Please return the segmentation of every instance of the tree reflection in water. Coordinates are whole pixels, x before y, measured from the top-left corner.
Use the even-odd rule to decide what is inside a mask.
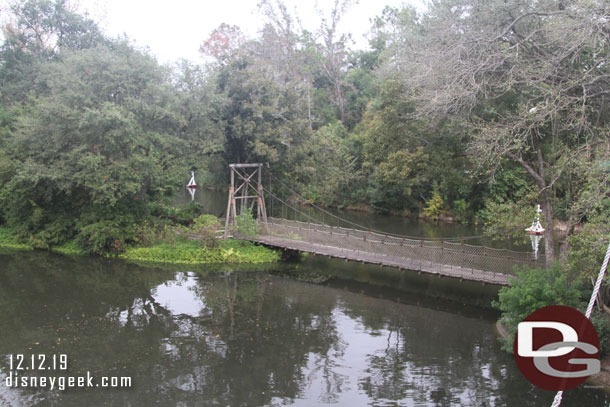
[[[263,272],[206,271],[188,272],[164,271],[105,259],[71,258],[45,253],[0,254],[0,301],[3,311],[0,315],[0,353],[4,355],[20,353],[67,353],[72,376],[90,371],[95,376],[132,376],[133,388],[118,390],[101,389],[71,390],[65,392],[0,388],[0,404],[49,406],[114,405],[146,406],[271,405],[313,405],[318,404],[359,405],[485,406],[542,405],[553,396],[533,389],[518,374],[509,355],[499,352],[489,319],[463,315],[457,303],[454,311],[375,298],[369,295],[294,281]],[[590,406],[603,403],[603,393],[580,391],[578,400],[586,399]]]

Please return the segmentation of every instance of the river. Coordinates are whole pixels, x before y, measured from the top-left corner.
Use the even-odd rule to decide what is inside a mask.
[[[45,252],[7,252],[0,252],[0,354],[5,356],[0,361],[0,405],[5,406],[294,406],[334,405],[339,406],[550,406],[554,393],[530,386],[517,369],[512,356],[502,351],[493,327],[498,315],[489,305],[497,293],[497,287],[337,260],[311,256],[300,262],[258,267],[202,266],[144,266],[111,259],[64,256]],[[46,355],[46,370],[21,370],[20,376],[92,376],[94,387],[68,390],[6,387],[11,356],[22,355],[26,363],[42,354]],[[565,393],[563,406],[610,406],[610,396],[586,384]],[[130,388],[97,388],[103,377],[130,377]],[[66,355],[67,372],[48,363],[54,355]]]

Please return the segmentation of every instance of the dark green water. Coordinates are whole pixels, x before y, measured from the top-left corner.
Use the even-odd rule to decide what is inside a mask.
[[[225,267],[205,267],[186,269],[142,267],[114,260],[65,257],[47,253],[28,252],[0,254],[0,354],[3,358],[0,379],[6,382],[8,355],[66,354],[69,372],[36,372],[36,375],[83,374],[90,370],[92,376],[131,376],[133,385],[127,389],[102,388],[54,390],[10,388],[0,383],[0,406],[277,406],[281,405],[400,406],[550,406],[554,394],[534,388],[519,374],[511,355],[501,352],[493,328],[497,314],[485,306],[495,294],[495,288],[413,273],[311,257],[303,263],[239,271]],[[582,386],[566,393],[563,406],[610,406],[610,397],[601,391]],[[320,285],[297,280],[295,276],[323,274],[331,278]]]

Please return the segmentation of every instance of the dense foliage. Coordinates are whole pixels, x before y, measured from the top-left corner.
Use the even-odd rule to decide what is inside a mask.
[[[200,45],[206,64],[179,63],[161,67],[154,58],[125,39],[108,38],[91,19],[73,10],[65,0],[13,0],[0,54],[0,220],[31,245],[45,249],[70,243],[93,253],[119,252],[141,239],[144,223],[160,230],[173,214],[163,206],[191,170],[197,170],[200,182],[216,187],[225,187],[229,162],[263,162],[310,201],[323,205],[350,206],[435,218],[452,217],[461,221],[483,221],[489,233],[503,238],[519,235],[530,224],[536,203],[543,204],[545,227],[564,224],[561,259],[574,270],[593,270],[600,259],[600,242],[610,239],[609,230],[601,226],[607,216],[610,179],[608,40],[609,3],[599,0],[582,0],[538,2],[465,0],[436,0],[422,14],[409,7],[388,8],[371,22],[368,50],[352,50],[350,37],[337,31],[351,1],[335,1],[316,31],[303,30],[281,1],[264,0],[259,4],[265,24],[256,38],[246,38],[238,27],[222,24]],[[549,262],[557,257],[551,233],[545,239]]]
[[[511,350],[514,336],[516,332],[518,323],[539,308],[550,305],[565,305],[577,308],[581,305],[583,294],[581,290],[581,281],[572,281],[556,262],[552,267],[545,269],[531,269],[524,267],[517,273],[516,278],[511,279],[511,286],[501,288],[499,292],[499,301],[493,304],[502,312],[502,322],[507,329],[509,335],[505,341],[504,346],[507,350]]]
[[[6,28],[6,40],[0,52],[1,68],[3,128],[0,144],[0,217],[20,236],[36,248],[50,248],[76,238],[81,247],[98,254],[121,249],[124,244],[135,239],[137,225],[150,215],[150,203],[160,201],[174,190],[180,175],[197,157],[183,158],[188,147],[205,145],[204,120],[197,121],[197,131],[190,128],[195,118],[184,108],[189,105],[186,94],[179,89],[187,79],[157,64],[154,58],[137,50],[124,40],[110,40],[100,35],[94,22],[67,10],[65,2],[33,1],[13,5],[16,24]],[[14,77],[23,74],[27,68],[28,81],[15,81]]]
[[[540,308],[551,305],[565,305],[578,309],[584,314],[590,298],[590,285],[580,278],[579,273],[566,273],[565,269],[557,262],[547,269],[531,269],[525,266],[517,272],[516,278],[511,279],[510,286],[502,287],[499,292],[498,301],[493,302],[494,307],[502,312],[501,322],[509,335],[502,339],[503,349],[512,353],[514,337],[517,331],[517,325],[530,314]],[[610,348],[610,320],[607,313],[594,310],[591,316],[591,321],[595,327],[600,341],[600,357],[609,356]]]

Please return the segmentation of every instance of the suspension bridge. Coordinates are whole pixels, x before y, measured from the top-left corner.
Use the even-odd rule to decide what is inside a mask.
[[[398,235],[370,229],[335,215],[323,208],[309,203],[288,185],[267,170],[263,176],[263,164],[230,164],[231,182],[227,204],[224,235],[249,240],[272,247],[292,250],[360,262],[431,274],[506,286],[516,266],[544,267],[544,258],[529,253],[472,245],[465,243],[470,237],[437,239]],[[238,225],[239,214],[254,214],[259,226],[257,233],[244,232]],[[264,176],[274,186],[273,191],[262,186]],[[271,209],[266,208],[269,201]]]

